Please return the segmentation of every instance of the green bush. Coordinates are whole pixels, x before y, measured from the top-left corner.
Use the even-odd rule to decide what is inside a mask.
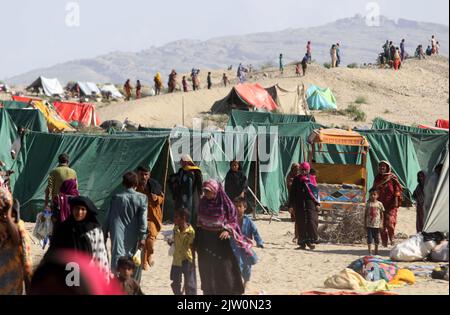
[[[352,63],[346,66],[349,67],[347,68],[354,69],[359,68],[359,65],[356,63]]]
[[[345,113],[355,121],[366,121],[367,116],[366,113],[361,110],[359,106],[354,104],[350,104],[345,111]]]
[[[331,63],[329,63],[327,62],[323,64],[324,67],[328,69],[331,69]]]
[[[359,96],[355,101],[356,104],[368,104],[367,98],[364,96]]]

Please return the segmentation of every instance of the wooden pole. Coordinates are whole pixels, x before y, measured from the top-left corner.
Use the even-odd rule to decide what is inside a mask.
[[[168,172],[168,168],[170,156],[170,137],[169,135],[167,142],[168,149],[167,150],[167,154],[165,170],[164,180],[163,191],[164,195],[162,207],[163,213],[164,211],[164,209],[166,197],[166,191]]]

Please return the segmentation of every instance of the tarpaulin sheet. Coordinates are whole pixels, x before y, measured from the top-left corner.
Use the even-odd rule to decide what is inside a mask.
[[[110,92],[112,97],[112,98],[116,99],[123,98],[123,95],[119,92],[115,86],[110,84],[111,85],[106,85],[101,88],[101,91],[104,92]]]
[[[0,107],[3,107],[7,109],[24,109],[29,107],[30,106],[27,102],[13,101],[1,101],[0,99]]]
[[[42,101],[42,99],[38,98],[29,97],[21,96],[12,96],[12,98],[13,100],[18,102],[29,103],[31,101]]]
[[[409,126],[393,123],[380,118],[376,118],[373,122],[372,127],[372,129],[380,130],[387,129],[392,129],[405,131],[415,133],[443,133],[447,132],[448,134],[448,131],[437,130],[431,129],[424,129],[416,127]]]
[[[44,116],[39,109],[7,109],[7,111],[17,128],[20,127],[33,131],[44,132],[48,132],[48,128],[46,120]]]
[[[83,126],[100,126],[101,122],[96,113],[95,107],[93,104],[85,103],[61,102],[52,102],[57,112],[62,118],[68,122],[76,121]]]
[[[77,172],[80,194],[91,198],[99,209],[102,218],[109,205],[109,201],[112,195],[121,191],[122,175],[128,171],[135,171],[138,165],[145,165],[163,172],[152,172],[152,176],[162,183],[164,182],[164,166],[166,161],[158,161],[168,138],[164,136],[134,136],[125,137],[72,134],[54,134],[30,132],[25,135],[19,157],[17,175],[13,189],[15,197],[20,201],[22,208],[22,216],[25,221],[34,221],[37,213],[42,210],[49,172],[58,165],[58,155],[65,152],[70,155],[70,166]]]
[[[76,83],[80,88],[84,95],[89,96],[102,94],[100,90],[95,83],[91,82],[80,82],[80,81]]]
[[[438,119],[436,122],[436,127],[440,128],[449,129],[449,120],[442,119]]]
[[[27,86],[27,90],[32,89],[42,88],[43,91],[45,95],[49,96],[60,95],[60,96],[64,94],[64,91],[62,86],[58,80],[59,79],[53,78],[46,78],[41,76],[28,87]]]
[[[4,162],[6,166],[6,169],[10,169],[13,163],[13,161],[10,152],[11,147],[13,143],[17,136],[17,130],[14,123],[11,118],[6,109],[0,108],[0,147],[2,148],[0,151],[0,161]]]
[[[329,88],[321,88],[312,84],[308,89],[306,93],[307,97],[307,102],[310,110],[318,110],[337,109],[336,100],[332,92]]]
[[[253,106],[258,109],[262,109],[268,111],[274,111],[277,109],[277,105],[270,95],[261,85],[257,84],[239,84],[234,87],[241,97],[247,102]]]
[[[253,112],[238,110],[232,110],[228,121],[227,126],[234,127],[238,126],[245,127],[249,125],[260,124],[265,124],[269,125],[273,124],[289,123],[309,122],[307,121],[315,122],[314,116],[306,115],[288,115],[273,113]]]
[[[50,132],[52,132],[73,131],[74,129],[63,119],[58,115],[56,111],[49,107],[45,105],[43,101],[36,101],[32,103],[34,104],[33,105],[42,112],[47,121],[48,128]]]

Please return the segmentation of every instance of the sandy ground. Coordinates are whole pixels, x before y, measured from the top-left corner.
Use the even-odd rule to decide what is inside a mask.
[[[315,251],[301,251],[295,250],[296,246],[292,241],[293,235],[293,225],[286,214],[280,215],[281,222],[273,221],[269,223],[269,217],[259,216],[256,222],[260,233],[265,243],[265,249],[254,248],[260,259],[258,264],[253,267],[252,278],[246,294],[294,295],[310,290],[335,291],[324,288],[323,283],[326,278],[342,270],[353,261],[367,254],[366,245],[344,245],[320,244]],[[168,255],[169,248],[160,235],[156,244],[155,259],[155,264],[148,272],[144,272],[141,285],[144,292],[149,295],[157,295],[172,294],[169,277],[171,264],[171,259]],[[396,289],[392,291],[402,295],[449,295],[449,285],[448,281],[434,280],[430,278],[417,277],[414,285]],[[402,208],[399,214],[399,222],[397,232],[411,235],[415,233],[415,213],[413,209]],[[36,245],[32,245],[32,250],[35,262],[40,261],[44,251]],[[389,250],[383,249],[380,254],[385,257],[389,257]],[[415,262],[416,265],[438,265],[435,263]],[[173,225],[164,225],[163,230],[171,230]],[[33,229],[33,224],[27,224],[29,230]],[[402,267],[413,263],[400,263]]]
[[[344,68],[326,69],[320,65],[314,64],[309,67],[306,77],[296,78],[293,66],[287,67],[283,76],[277,70],[271,69],[254,73],[248,82],[259,82],[263,87],[268,87],[278,83],[285,89],[292,90],[303,83],[307,86],[313,84],[323,87],[329,87],[333,92],[337,100],[338,109],[344,109],[359,97],[365,97],[367,104],[361,104],[361,110],[367,114],[366,122],[355,122],[346,116],[334,115],[324,112],[314,112],[318,122],[331,126],[370,126],[373,119],[377,117],[382,117],[387,120],[408,125],[421,124],[433,125],[437,119],[449,116],[448,100],[449,96],[449,64],[447,58],[436,56],[423,61],[415,60],[406,60],[400,72],[387,69],[354,69]],[[182,105],[184,101],[185,113],[184,122],[187,127],[192,127],[192,118],[204,116],[210,109],[214,102],[226,96],[230,92],[230,87],[222,87],[220,79],[222,71],[213,71],[213,78],[214,87],[210,90],[202,89],[198,91],[186,93],[181,92],[153,97],[149,97],[136,101],[124,102],[107,105],[101,104],[97,105],[100,117],[104,120],[114,119],[123,120],[127,118],[144,126],[153,127],[172,127],[183,122],[182,113]],[[282,110],[286,113],[295,113],[294,108],[287,106]],[[227,72],[230,79],[235,80],[235,72]],[[201,85],[205,85],[206,79],[201,76]]]

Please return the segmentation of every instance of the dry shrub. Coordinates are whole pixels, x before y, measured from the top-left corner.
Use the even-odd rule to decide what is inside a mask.
[[[319,238],[323,241],[339,244],[360,244],[366,241],[367,234],[364,222],[364,206],[357,205],[350,210],[333,210],[329,212],[325,218],[325,222],[319,229]]]

